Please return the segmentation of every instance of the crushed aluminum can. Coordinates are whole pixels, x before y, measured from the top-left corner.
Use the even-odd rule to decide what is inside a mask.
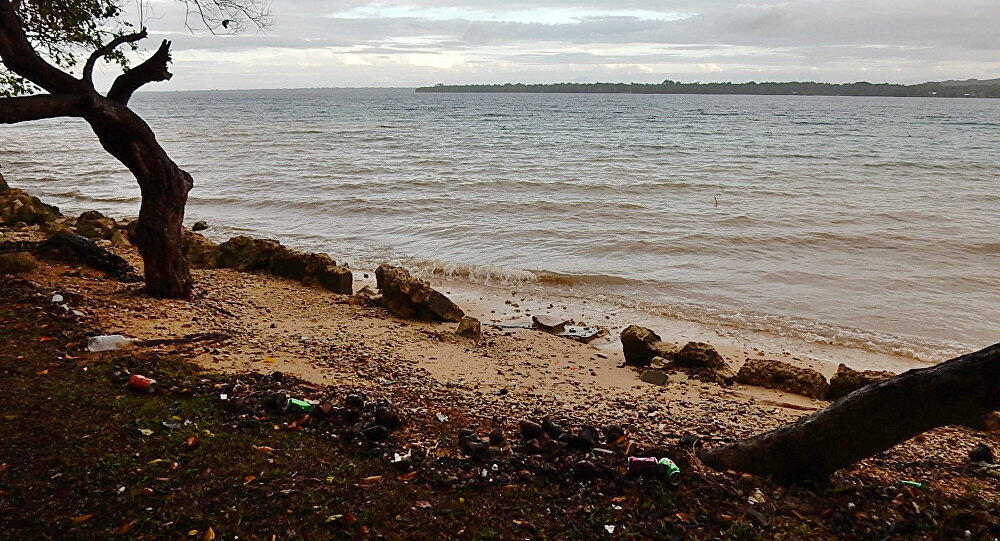
[[[289,398],[284,407],[284,412],[310,413],[313,409],[313,404],[303,400],[293,398]]]
[[[666,477],[669,483],[677,486],[680,482],[680,469],[673,461],[668,458],[642,457],[628,457],[628,470],[631,474],[650,476],[661,476]]]
[[[132,390],[139,392],[152,394],[156,392],[156,388],[157,384],[156,380],[137,374],[132,374],[128,381],[127,387]]]

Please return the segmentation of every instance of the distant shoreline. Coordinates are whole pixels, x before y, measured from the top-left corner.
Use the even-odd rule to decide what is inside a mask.
[[[985,81],[964,81],[932,82],[909,85],[896,84],[850,83],[789,82],[709,83],[684,83],[667,80],[660,84],[620,83],[495,84],[451,85],[440,84],[433,86],[416,88],[414,92],[460,93],[585,93],[608,94],[692,94],[715,95],[791,95],[814,96],[891,97],[983,98],[1000,98],[1000,79]]]

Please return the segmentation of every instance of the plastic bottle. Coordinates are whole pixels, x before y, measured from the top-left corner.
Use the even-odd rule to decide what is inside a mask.
[[[87,347],[88,351],[94,352],[109,351],[116,350],[132,342],[133,340],[117,334],[115,335],[105,335],[92,337],[88,339]]]

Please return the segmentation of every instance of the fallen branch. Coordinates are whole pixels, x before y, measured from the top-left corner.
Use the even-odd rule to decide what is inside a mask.
[[[949,425],[980,426],[987,414],[1000,409],[1000,343],[928,368],[911,370],[885,381],[862,388],[840,399],[824,409],[778,429],[705,453],[701,460],[716,470],[732,470],[772,476],[785,481],[822,477],[931,429]]]

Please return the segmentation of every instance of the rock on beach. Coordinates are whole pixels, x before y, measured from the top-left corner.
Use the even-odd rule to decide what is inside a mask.
[[[738,383],[780,390],[816,399],[825,399],[828,393],[829,386],[823,375],[812,369],[797,367],[782,361],[763,359],[748,359],[738,372],[736,378]]]

